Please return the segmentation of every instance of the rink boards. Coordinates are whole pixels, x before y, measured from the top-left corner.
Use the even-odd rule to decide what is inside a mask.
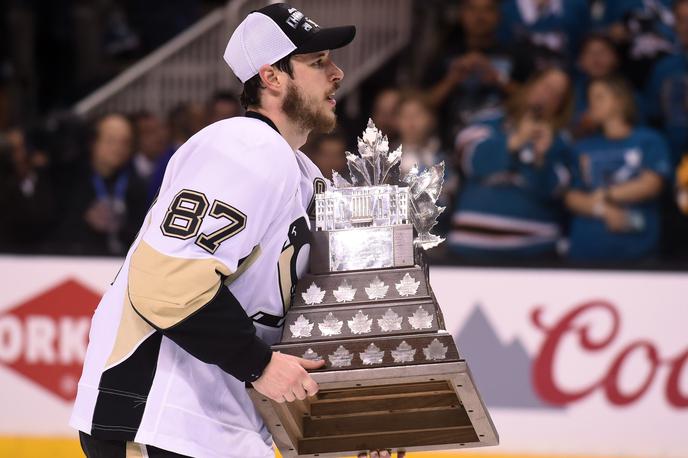
[[[688,318],[688,273],[499,269],[477,269],[438,267],[431,269],[431,283],[443,311],[446,323],[471,369],[500,434],[501,446],[477,452],[412,453],[408,456],[515,457],[536,456],[657,457],[688,457],[688,446],[682,426],[688,424],[688,334],[684,331]],[[0,265],[0,457],[79,456],[78,440],[67,424],[85,347],[90,317],[98,299],[118,271],[121,261],[116,259],[3,256]]]

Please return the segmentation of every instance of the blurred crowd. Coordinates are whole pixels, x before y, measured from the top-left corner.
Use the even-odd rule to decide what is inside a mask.
[[[535,263],[648,265],[665,262],[688,263],[688,0],[465,0],[436,2],[446,21],[436,25],[436,34],[443,37],[434,53],[429,53],[417,77],[403,84],[390,84],[360,96],[372,99],[371,118],[389,138],[391,147],[403,145],[402,171],[408,171],[416,164],[422,169],[443,160],[446,165],[445,187],[439,203],[447,208],[434,231],[448,238],[440,252],[451,261],[489,263]],[[164,117],[145,111],[123,114],[113,113],[84,123],[70,118],[36,132],[18,124],[3,128],[0,139],[0,206],[0,252],[120,255],[126,251],[158,189],[168,160],[179,145],[207,124],[243,113],[234,94],[218,92],[210,100],[179,105]],[[347,175],[344,150],[350,150],[366,119],[349,119],[342,109],[340,128],[333,133],[312,136],[304,150],[329,178],[333,169]]]

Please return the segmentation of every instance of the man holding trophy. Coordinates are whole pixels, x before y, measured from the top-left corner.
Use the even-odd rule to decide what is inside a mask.
[[[187,141],[170,160],[158,196],[111,287],[103,297],[93,317],[85,363],[70,424],[79,431],[83,451],[89,457],[273,457],[273,436],[284,457],[356,454],[386,457],[394,447],[402,458],[407,447],[477,446],[494,444],[497,436],[450,335],[445,330],[430,287],[420,251],[442,241],[429,233],[440,210],[435,204],[442,183],[443,165],[399,178],[400,150],[389,154],[386,140],[371,123],[359,143],[360,157],[347,153],[352,183],[337,175],[331,191],[316,166],[299,150],[311,132],[329,132],[335,127],[335,94],[344,75],[331,59],[330,51],[349,44],[356,34],[353,26],[322,28],[294,7],[278,2],[249,14],[232,34],[223,57],[244,86],[241,98],[247,116],[214,122]],[[336,291],[320,290],[336,281]],[[402,368],[404,377],[388,372]],[[375,326],[369,314],[380,314]],[[370,373],[373,379],[361,379],[360,373]],[[321,379],[327,388],[319,394]],[[296,283],[308,273],[307,282]]]
[[[206,128],[181,147],[170,161],[158,196],[109,291],[104,296],[93,318],[87,355],[70,424],[79,430],[83,451],[89,457],[129,456],[274,457],[271,437],[246,392],[246,383],[276,403],[289,402],[317,394],[318,386],[306,371],[320,367],[325,363],[271,351],[268,344],[277,341],[298,278],[307,268],[309,231],[308,212],[316,183],[325,183],[318,169],[299,149],[312,131],[330,132],[336,124],[334,95],[344,74],[331,59],[328,51],[347,45],[355,36],[355,27],[321,28],[299,11],[285,4],[274,4],[249,14],[232,35],[223,57],[245,86],[242,98],[248,109],[246,117],[220,121]]]

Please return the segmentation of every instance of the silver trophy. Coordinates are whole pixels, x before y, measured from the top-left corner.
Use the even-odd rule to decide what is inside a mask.
[[[401,178],[399,169],[402,152],[401,146],[390,153],[388,140],[369,119],[367,128],[358,140],[358,156],[347,151],[346,155],[351,183],[333,170],[333,188],[316,195],[315,247],[311,261],[311,272],[326,272],[410,266],[414,264],[413,245],[427,250],[445,240],[430,232],[444,208],[436,205],[443,184],[444,164],[439,164],[420,173],[415,166],[408,175]],[[418,234],[413,240],[413,227]]]
[[[353,455],[361,451],[385,448],[399,450],[429,450],[494,445],[498,443],[497,433],[462,357],[451,335],[445,329],[441,311],[430,286],[428,268],[421,253],[443,241],[430,232],[443,209],[436,204],[443,182],[444,164],[439,164],[421,172],[415,167],[405,177],[400,177],[401,147],[390,153],[387,139],[370,121],[358,143],[358,155],[346,152],[351,183],[333,171],[334,187],[316,195],[310,270],[298,283],[291,308],[286,313],[281,341],[271,347],[276,351],[310,359],[324,358],[325,366],[311,373],[321,389],[316,396],[292,403],[275,403],[251,388],[249,392],[284,458]]]

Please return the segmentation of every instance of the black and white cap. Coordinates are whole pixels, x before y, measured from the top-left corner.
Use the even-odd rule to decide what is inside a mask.
[[[260,67],[267,64],[271,65],[290,54],[303,54],[340,48],[350,43],[356,34],[355,26],[346,26],[327,28],[322,28],[298,10],[285,3],[276,3],[250,13],[239,25],[232,35],[224,54],[224,59],[236,75],[243,83],[258,73]]]

